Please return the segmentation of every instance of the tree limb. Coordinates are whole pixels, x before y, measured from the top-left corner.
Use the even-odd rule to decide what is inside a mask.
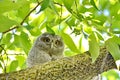
[[[85,54],[81,54],[80,56],[80,54],[72,57],[66,57],[62,59],[49,62],[46,63],[41,65],[37,65],[31,68],[29,68],[15,72],[10,73],[6,74],[0,74],[0,80],[90,80],[95,76],[96,76],[101,73],[110,69],[116,68],[115,62],[114,61],[112,57],[106,50],[106,48],[102,48],[100,51],[100,54],[95,63],[92,63],[92,59],[91,58],[88,54],[87,51]],[[104,63],[103,65],[103,60],[104,61],[107,61],[105,62]]]

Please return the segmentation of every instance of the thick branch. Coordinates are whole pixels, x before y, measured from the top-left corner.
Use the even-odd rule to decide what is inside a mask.
[[[5,74],[1,74],[0,76],[0,80],[6,80],[4,79],[15,80],[91,80],[92,78],[92,77],[96,76],[101,73],[110,69],[116,68],[114,61],[111,55],[109,54],[108,53],[105,48],[102,48],[100,52],[100,56],[98,58],[95,63],[91,63],[91,59],[89,55],[88,54],[88,53],[83,54],[81,55],[77,55],[72,57],[66,58],[68,57],[58,60],[49,62],[41,65],[37,65],[31,68],[27,68],[27,69],[16,72]],[[103,61],[105,61],[107,62],[104,62],[105,64],[104,66],[103,62]],[[106,56],[107,54],[107,58]]]

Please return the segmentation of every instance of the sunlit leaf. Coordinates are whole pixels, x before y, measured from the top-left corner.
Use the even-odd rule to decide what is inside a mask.
[[[4,61],[2,57],[1,55],[0,60],[0,68],[4,69],[3,65],[1,65],[5,62]]]
[[[56,34],[55,33],[50,27],[46,26],[47,33],[48,32],[52,34]]]
[[[73,5],[74,1],[75,0],[68,0],[70,1],[66,0],[62,0],[64,4],[67,9],[67,10],[71,11],[71,6]]]
[[[0,15],[0,32],[3,32],[7,30],[14,25],[18,25],[16,24],[18,23],[12,20],[7,17]]]
[[[0,68],[3,68],[1,63],[2,63],[0,60]]]
[[[3,0],[1,1],[0,2],[0,14],[4,14],[2,13],[12,10],[16,10],[22,6],[23,6],[24,3],[26,3],[26,0],[20,0],[15,2],[11,0]]]
[[[16,56],[17,61],[18,59],[18,64],[22,69],[23,64],[24,66],[25,61],[25,57],[23,56],[18,55],[19,56]]]
[[[119,80],[120,78],[119,74],[120,76],[120,71],[118,70],[112,70],[114,69],[110,70],[106,72],[102,73],[102,80],[104,80],[104,78],[108,80]]]
[[[10,67],[10,71],[9,69],[10,72],[15,71],[16,71],[16,70],[18,66],[18,62],[19,61],[15,60],[11,62]]]
[[[89,50],[88,40],[85,38],[83,34],[81,34],[79,42],[79,49],[81,53],[85,52]]]
[[[54,0],[54,1],[59,3],[62,4],[62,0]]]
[[[30,30],[34,28],[35,27],[28,24],[25,26],[24,27],[28,30]]]
[[[14,45],[18,48],[20,48],[21,47],[19,41],[20,43],[19,38],[21,36],[17,35],[14,35]]]
[[[120,45],[120,37],[114,35],[112,39],[116,44]]]
[[[114,39],[114,37],[109,39],[105,42],[107,50],[110,52],[114,59],[115,60],[119,60],[120,58],[120,51],[119,46]]]
[[[103,41],[104,41],[104,39],[102,35],[102,34],[97,31],[96,32],[96,33],[99,39]]]
[[[43,0],[42,5],[41,3],[41,8],[39,12],[42,11],[48,7],[49,5],[50,0]]]
[[[32,20],[32,22],[28,25],[34,26],[32,27],[37,27],[41,25],[46,19],[46,17],[44,13],[40,13],[42,14],[37,14],[39,15]]]
[[[23,20],[25,18],[26,14],[28,14],[30,10],[30,2],[26,0],[25,0],[23,4],[22,3],[23,7],[22,5],[18,10],[17,16],[22,18]]]
[[[66,50],[64,53],[65,56],[73,56],[79,53],[72,52],[71,50]]]
[[[64,43],[69,47],[67,48],[71,48],[69,49],[74,52],[79,53],[79,51],[76,46],[72,39],[69,35],[65,33],[61,33],[62,39],[63,37]]]
[[[120,21],[116,20],[114,22],[113,20],[112,28],[114,29],[118,29],[120,32],[120,24],[119,26]],[[117,17],[118,19],[118,16]],[[119,17],[119,19],[120,19],[120,18]]]
[[[95,0],[90,0],[90,3],[98,10],[99,10],[96,4],[98,2]],[[99,1],[100,0],[98,0],[98,1]]]
[[[50,6],[54,12],[58,15],[59,15],[59,14],[54,4],[53,0],[50,1]]]
[[[24,50],[27,55],[29,51],[31,46],[30,43],[30,41],[27,34],[23,32],[21,32],[21,34],[19,38],[20,44],[23,49]]]
[[[66,20],[66,22],[70,27],[72,26],[75,26],[75,21],[76,19],[72,16],[70,17]]]
[[[95,61],[99,55],[99,49],[100,51],[99,44],[99,40],[96,34],[96,33],[93,32],[89,37],[89,51],[91,55],[92,59],[92,62],[96,62]]]
[[[0,47],[0,55],[1,53],[3,49],[4,48]],[[0,59],[1,61],[1,56]],[[2,46],[1,44],[0,46]]]
[[[32,34],[31,35],[35,36],[39,36],[41,33],[41,29],[40,31],[39,27],[35,27],[31,29],[28,31]]]
[[[4,39],[3,37],[2,42],[4,44],[8,44],[6,45],[10,44],[10,40],[12,39],[12,34],[10,33],[6,33],[8,34],[4,35]]]
[[[30,50],[31,46],[29,38],[27,34],[23,32],[21,32],[21,35],[14,35],[15,41],[14,40],[14,45],[18,48],[19,48],[23,49],[26,54],[28,54],[29,50]]]

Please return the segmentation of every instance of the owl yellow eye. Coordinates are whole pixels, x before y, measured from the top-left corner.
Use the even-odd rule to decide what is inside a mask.
[[[62,44],[62,42],[58,40],[56,40],[55,43],[57,46],[61,46]]]
[[[50,42],[50,41],[49,37],[44,37],[43,36],[42,41],[46,42]]]

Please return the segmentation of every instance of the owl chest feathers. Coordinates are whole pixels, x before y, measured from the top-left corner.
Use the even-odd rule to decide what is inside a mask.
[[[36,53],[36,59],[40,61],[42,59],[44,59],[44,61],[49,61],[61,58],[62,56],[63,58],[62,54],[63,56],[62,52],[63,54],[63,50],[58,50],[57,48],[49,46],[50,47],[43,48],[45,49],[36,48],[36,50],[34,52],[36,51],[35,55]]]

